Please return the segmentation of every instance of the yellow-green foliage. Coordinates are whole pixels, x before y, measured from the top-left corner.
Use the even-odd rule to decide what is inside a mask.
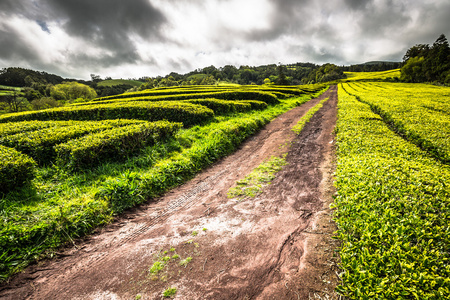
[[[106,160],[118,161],[122,161],[127,157],[138,152],[144,147],[148,146],[172,136],[182,127],[182,123],[171,123],[167,121],[159,121],[155,122],[146,122],[114,128],[91,134],[55,146],[55,150],[57,155],[57,163],[62,166],[74,170],[79,170],[92,167]]]
[[[94,168],[87,168],[80,172],[68,174],[66,170],[48,165],[36,168],[36,177],[32,180],[33,188],[26,187],[6,193],[0,202],[0,281],[5,280],[11,275],[39,257],[49,249],[57,247],[71,239],[90,233],[94,228],[110,221],[113,215],[159,195],[189,179],[202,169],[234,151],[242,141],[254,134],[276,116],[309,100],[317,90],[297,98],[281,100],[279,105],[269,106],[264,111],[254,111],[217,117],[212,122],[182,129],[172,139],[144,148],[142,152],[119,163],[109,162]],[[31,133],[39,129],[26,129]]]
[[[253,85],[243,86],[238,85],[232,86],[209,86],[195,85],[193,86],[185,86],[162,88],[147,89],[142,91],[104,97],[95,99],[96,101],[109,100],[123,98],[128,98],[150,96],[150,97],[165,96],[172,96],[194,94],[217,93],[241,93],[243,94],[235,99],[228,99],[231,100],[240,100],[245,94],[247,92],[257,93],[262,92],[262,93],[266,92],[282,94],[287,94],[300,95],[302,91],[298,86],[257,86]],[[217,97],[211,96],[209,98],[215,98]],[[195,95],[194,98],[198,98]]]
[[[34,176],[34,168],[36,167],[36,163],[29,157],[25,155],[20,153],[14,149],[6,147],[0,145],[0,192],[7,192],[15,188],[20,188],[24,184],[30,181]]]
[[[51,87],[50,94],[54,99],[59,100],[73,100],[79,98],[88,99],[92,99],[98,96],[97,95],[94,89],[86,85],[74,81],[72,82],[65,82]]]
[[[347,79],[342,80],[344,81],[372,81],[381,80],[392,79],[396,77],[399,78],[400,76],[400,69],[396,69],[392,70],[385,71],[369,72],[344,72],[345,75],[347,75]]]
[[[72,121],[71,123],[65,123],[66,126],[58,126],[58,123],[54,126],[44,128],[40,130],[26,132],[10,135],[6,135],[0,136],[0,145],[11,147],[32,157],[40,164],[45,164],[50,162],[54,159],[56,154],[53,146],[57,144],[65,142],[69,140],[77,138],[87,134],[113,128],[143,122],[136,120],[107,120],[102,122],[93,121],[87,122]]]
[[[380,114],[383,118],[395,131],[404,136],[412,142],[428,152],[434,157],[445,163],[450,163],[450,104],[449,100],[450,88],[421,84],[391,83],[350,83],[345,86],[348,92],[357,96],[360,101],[369,104],[372,110]]]
[[[191,100],[181,100],[190,103],[202,105],[211,109],[214,111],[215,115],[219,115],[228,113],[237,112],[241,112],[250,111],[252,108],[250,104],[246,104],[235,101],[230,101],[214,99],[195,99]]]
[[[342,240],[341,263],[343,271],[342,284],[338,289],[342,294],[350,299],[449,299],[450,292],[450,167],[430,157],[428,153],[402,138],[390,129],[380,116],[372,111],[369,105],[360,101],[346,92],[349,87],[347,83],[339,86],[337,137],[337,160],[336,183],[338,195],[335,199],[336,219],[338,226],[338,238]],[[417,113],[411,109],[410,114]],[[395,104],[391,108],[395,112]]]
[[[227,194],[228,198],[254,197],[261,192],[264,187],[269,184],[275,177],[276,173],[282,170],[282,167],[287,164],[285,156],[281,157],[273,157],[256,168],[248,175],[244,179],[237,181],[236,186],[230,189]]]
[[[0,122],[14,122],[28,120],[96,120],[119,119],[135,119],[151,121],[166,120],[174,122],[182,122],[186,126],[190,126],[201,123],[209,119],[214,115],[213,111],[203,106],[194,104],[176,101],[162,102],[145,102],[141,101],[131,102],[125,102],[80,106],[69,106],[41,111],[25,112],[12,114],[8,114],[0,116]]]
[[[50,121],[46,122],[40,121],[24,121],[21,122],[0,123],[0,137],[3,136],[32,131],[38,130],[50,127],[59,126],[65,126],[73,124],[72,122],[62,121]]]
[[[128,101],[167,101],[186,100],[195,99],[212,98],[222,100],[256,100],[265,102],[269,104],[275,104],[279,103],[278,97],[271,93],[262,91],[240,90],[229,90],[221,91],[214,90],[206,92],[186,91],[184,89],[180,89],[169,94],[154,93],[150,90],[141,92],[131,93],[127,93],[119,95],[94,99],[93,101],[85,103],[81,103],[76,106],[88,105],[97,103],[110,103]]]
[[[253,100],[242,100],[240,101],[235,101],[238,103],[250,104],[252,110],[262,110],[267,108],[268,107],[267,103],[261,101]]]
[[[327,98],[322,100],[308,111],[298,122],[292,129],[296,134],[300,134],[306,124],[319,109],[322,108],[323,104],[330,98]]]

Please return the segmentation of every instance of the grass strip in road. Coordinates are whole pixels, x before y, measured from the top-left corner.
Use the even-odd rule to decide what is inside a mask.
[[[263,188],[270,184],[277,174],[287,163],[285,158],[286,154],[281,157],[277,157],[273,156],[267,161],[263,163],[256,168],[248,175],[243,179],[237,181],[236,186],[230,189],[227,194],[228,198],[234,198],[243,199],[249,197],[254,197],[262,192]]]
[[[310,120],[318,110],[323,107],[323,104],[330,98],[326,98],[320,101],[320,102],[310,109],[308,111],[298,122],[292,129],[296,134],[300,134],[307,122],[311,121]]]

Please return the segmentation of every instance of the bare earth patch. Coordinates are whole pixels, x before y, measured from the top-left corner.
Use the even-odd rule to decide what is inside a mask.
[[[221,160],[190,181],[157,200],[130,211],[92,236],[76,243],[77,247],[63,249],[57,259],[46,260],[25,270],[0,287],[0,299],[161,299],[164,291],[171,287],[176,288],[175,299],[338,299],[334,289],[337,284],[338,242],[331,238],[336,228],[331,219],[332,212],[329,208],[334,190],[332,183],[334,151],[333,130],[336,122],[337,88],[333,87],[321,96],[280,116],[247,141],[233,154]],[[271,156],[285,154],[288,163],[267,188],[257,197],[238,201],[227,198],[227,192],[234,184]],[[307,110],[326,97],[331,97],[305,127],[299,137],[290,130]]]

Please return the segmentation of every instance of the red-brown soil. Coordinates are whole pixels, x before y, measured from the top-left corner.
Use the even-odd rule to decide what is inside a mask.
[[[28,268],[0,287],[0,299],[161,299],[163,291],[170,287],[178,288],[174,299],[338,299],[333,287],[338,283],[337,268],[337,241],[331,238],[335,227],[331,219],[332,212],[329,208],[334,190],[332,183],[334,148],[333,130],[336,122],[337,102],[336,86],[321,96],[280,116],[247,141],[233,154],[221,160],[185,184],[173,190],[163,197],[127,213],[89,238],[76,242],[77,246],[62,250],[58,258],[44,261]],[[286,158],[288,163],[269,186],[258,196],[240,201],[226,198],[228,189],[268,158],[288,152]],[[325,97],[331,97],[307,125],[301,134],[297,135],[290,130],[307,111]],[[149,272],[150,267],[163,256],[173,256],[176,252],[181,258],[173,259],[156,275]],[[180,259],[193,258],[188,264],[180,265]]]

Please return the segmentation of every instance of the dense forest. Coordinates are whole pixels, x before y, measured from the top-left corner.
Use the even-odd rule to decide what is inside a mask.
[[[401,80],[407,82],[432,82],[450,85],[450,49],[448,41],[444,34],[441,34],[437,40],[432,45],[424,44],[418,44],[408,49],[403,58],[403,65],[401,69]]]

